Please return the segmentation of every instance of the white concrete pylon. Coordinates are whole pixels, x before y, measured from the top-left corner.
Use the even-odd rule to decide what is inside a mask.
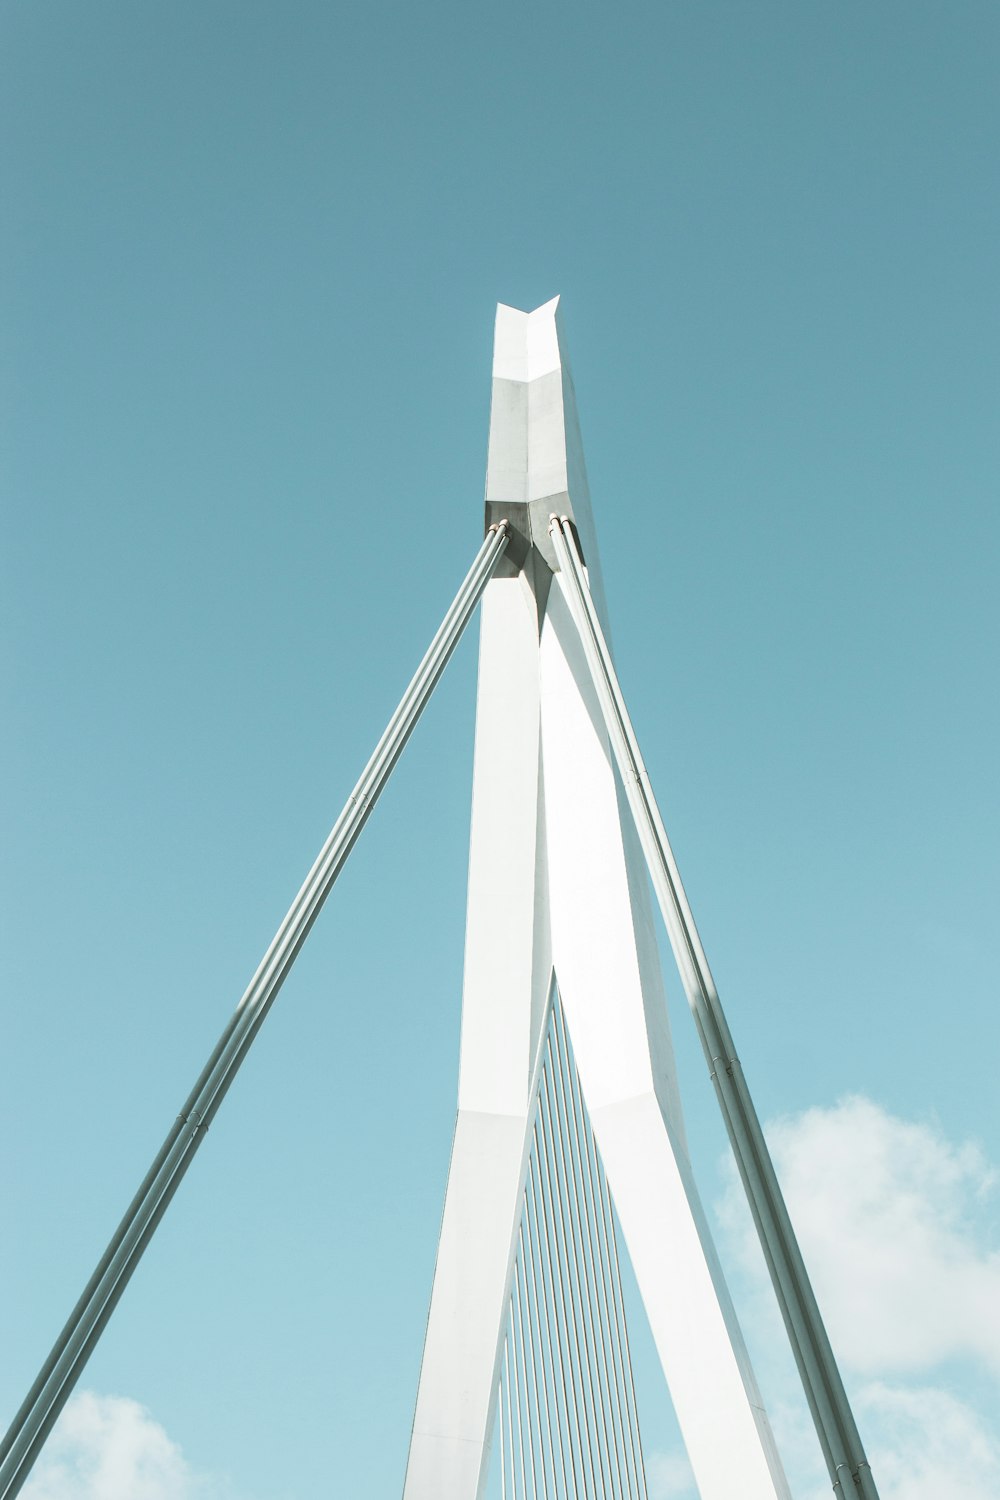
[[[574,519],[603,628],[608,627],[576,411],[556,300],[529,314],[501,306],[497,314],[487,486],[487,522],[509,518],[517,538],[483,597],[458,1114],[403,1500],[475,1500],[485,1489],[504,1324],[528,1153],[538,1046],[553,970],[556,975],[583,1093],[623,1233],[702,1500],[784,1500],[788,1489],[692,1177],[686,1146],[645,866],[613,761],[603,720],[547,532],[552,512]]]

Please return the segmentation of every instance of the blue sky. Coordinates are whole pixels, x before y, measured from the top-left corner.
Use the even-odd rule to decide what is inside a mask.
[[[0,17],[0,131],[3,568],[3,1038],[0,1406],[14,1410],[360,770],[479,542],[494,303],[530,307],[562,294],[620,670],[649,767],[762,1115],[777,1126],[804,1216],[824,1222],[806,1147],[831,1140],[847,1165],[878,1141],[892,1236],[949,1330],[901,1341],[921,1310],[904,1302],[892,1331],[857,1348],[844,1315],[845,1371],[892,1464],[913,1411],[981,1457],[960,1500],[997,1493],[997,1368],[974,1334],[997,1316],[997,828],[998,78],[1000,19],[991,3],[506,5],[132,4],[11,0]],[[470,632],[86,1375],[90,1435],[121,1413],[183,1450],[162,1491],[282,1500],[312,1493],[400,1493],[455,1102],[475,668]],[[773,1337],[720,1163],[723,1145],[678,986],[671,989],[696,1161],[765,1366]],[[855,1262],[871,1266],[871,1205],[859,1201]],[[851,1292],[844,1249],[825,1271],[835,1307]],[[660,1493],[683,1494],[683,1475],[665,1446]],[[773,1404],[784,1402],[786,1373],[774,1353]]]

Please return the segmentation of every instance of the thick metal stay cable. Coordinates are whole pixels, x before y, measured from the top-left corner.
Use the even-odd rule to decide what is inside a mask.
[[[642,759],[603,631],[592,601],[576,536],[568,520],[553,517],[550,533],[619,770],[684,987],[691,1006],[800,1373],[835,1492],[843,1497],[860,1495],[863,1500],[878,1500],[877,1492],[833,1353],[818,1309],[772,1163]]]
[[[344,809],[151,1166],[0,1446],[0,1500],[12,1500],[20,1489],[215,1114],[362,829],[508,544],[508,528],[504,521],[491,529]]]

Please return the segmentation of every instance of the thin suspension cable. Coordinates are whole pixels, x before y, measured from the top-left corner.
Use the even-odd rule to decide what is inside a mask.
[[[548,1488],[545,1458],[546,1449],[545,1444],[547,1435],[549,1449],[551,1449],[551,1434],[543,1426],[533,1328],[531,1322],[526,1273],[524,1264],[525,1249],[522,1223],[519,1227],[519,1252],[515,1267],[519,1313],[522,1331],[526,1330],[532,1391],[534,1396],[535,1416],[535,1429],[538,1435],[543,1500],[548,1500]],[[532,1443],[531,1458],[536,1492],[538,1486],[534,1447]]]
[[[545,1417],[546,1442],[553,1489],[558,1495],[559,1483],[556,1461],[557,1453],[563,1464],[563,1491],[569,1488],[565,1473],[564,1455],[561,1432],[557,1434],[558,1442],[553,1437],[552,1404],[550,1400],[550,1370],[554,1381],[554,1357],[551,1343],[548,1310],[546,1305],[544,1323],[539,1301],[534,1248],[528,1211],[527,1183],[522,1209],[523,1241],[526,1247],[525,1272],[526,1297],[534,1307],[534,1323],[529,1312],[529,1328],[537,1328],[537,1343],[532,1339],[532,1356],[536,1363],[536,1391],[540,1380]],[[546,1479],[546,1497],[548,1492]]]
[[[517,1325],[516,1347],[520,1358],[520,1375],[525,1422],[527,1434],[528,1465],[532,1481],[532,1500],[537,1500],[537,1468],[535,1450],[535,1428],[532,1421],[527,1354],[527,1342],[522,1311],[520,1292],[520,1282],[517,1263],[515,1261],[514,1272],[514,1306]]]
[[[608,1494],[610,1468],[607,1453],[610,1441],[601,1375],[601,1349],[596,1335],[587,1251],[584,1235],[586,1209],[578,1190],[571,1124],[563,1095],[563,1080],[553,1043],[553,1101],[558,1123],[558,1139],[576,1286],[581,1310],[581,1327],[590,1401],[588,1414],[592,1429],[597,1475],[602,1495]]]
[[[624,1309],[615,1296],[610,1237],[614,1232],[613,1221],[610,1226],[605,1210],[604,1193],[605,1176],[592,1130],[588,1131],[587,1161],[592,1200],[594,1204],[601,1255],[602,1275],[605,1279],[615,1378],[614,1384],[618,1421],[617,1425],[621,1435],[630,1500],[640,1494],[639,1464],[628,1402],[623,1344]]]
[[[769,1266],[786,1326],[835,1491],[846,1493],[851,1481],[864,1500],[879,1500],[874,1481],[771,1160],[641,756],[599,620],[591,598],[577,540],[570,524],[553,516],[551,534],[622,779],[688,999],[700,1024],[698,1028],[733,1148]]]
[[[491,530],[348,802],[158,1153],[0,1446],[0,1498],[10,1500],[18,1493],[199,1145],[368,817],[507,546],[508,528],[504,522]]]
[[[554,1034],[563,1054],[564,1091],[573,1115],[577,1170],[580,1178],[580,1198],[584,1205],[589,1254],[587,1263],[593,1279],[598,1330],[600,1335],[601,1368],[603,1372],[607,1394],[607,1423],[614,1437],[612,1448],[618,1476],[618,1493],[623,1492],[622,1463],[624,1448],[624,1434],[614,1418],[613,1404],[616,1399],[620,1403],[620,1392],[612,1358],[609,1358],[610,1333],[605,1331],[610,1325],[610,1312],[600,1250],[600,1235],[595,1233],[597,1206],[588,1147],[590,1129],[582,1102],[580,1079],[573,1060],[564,1011],[560,1005],[554,1014]],[[584,1160],[586,1156],[588,1179],[584,1178]]]
[[[521,1405],[517,1358],[517,1340],[514,1328],[514,1304],[512,1291],[508,1307],[508,1324],[514,1348],[511,1366],[513,1372],[512,1401],[516,1417],[517,1439],[517,1449],[521,1479],[521,1495],[527,1500],[527,1487],[525,1473],[525,1447],[523,1436]]]
[[[574,1473],[574,1489],[586,1493],[587,1485],[585,1467],[586,1454],[584,1432],[580,1412],[580,1392],[570,1342],[571,1321],[568,1315],[563,1266],[558,1247],[556,1206],[552,1192],[547,1132],[538,1127],[535,1139],[540,1164],[539,1185],[539,1198],[541,1202],[552,1282],[557,1302],[555,1319],[558,1337],[563,1348],[561,1369],[568,1372],[567,1386],[573,1400],[567,1399],[567,1412],[572,1414],[576,1437],[574,1444],[571,1434],[570,1449]]]
[[[582,1242],[585,1212],[578,1185],[572,1140],[572,1131],[565,1096],[565,1081],[559,1052],[557,1028],[554,1023],[550,1035],[554,1090],[560,1125],[559,1140],[564,1176],[575,1213],[570,1215],[573,1232],[573,1246],[583,1318],[584,1345],[587,1351],[587,1368],[595,1430],[599,1423],[603,1436],[603,1444],[598,1433],[597,1455],[602,1494],[607,1494],[607,1479],[606,1468],[611,1441],[601,1380],[600,1348],[596,1334],[587,1252]]]
[[[533,1136],[533,1146],[528,1178],[532,1205],[531,1217],[539,1250],[539,1263],[545,1300],[545,1316],[549,1350],[554,1351],[558,1371],[559,1383],[557,1388],[553,1374],[553,1393],[556,1412],[562,1469],[567,1493],[571,1484],[573,1497],[579,1496],[576,1456],[574,1452],[570,1419],[570,1395],[563,1354],[563,1335],[555,1302],[555,1281],[548,1250],[547,1231],[539,1212],[538,1201],[542,1193],[537,1158],[537,1128]],[[553,1321],[556,1330],[554,1339],[552,1332]],[[569,1453],[569,1464],[566,1458],[567,1448]]]
[[[565,1011],[553,986],[541,1044],[542,1050],[509,1289],[499,1393],[503,1500],[648,1500],[613,1214],[609,1190],[586,1105]]]
[[[591,1152],[596,1149],[593,1136],[582,1100],[582,1088],[578,1073],[573,1069],[569,1074],[574,1111],[577,1117],[578,1136],[582,1141],[589,1191],[584,1193],[592,1209],[596,1228],[597,1251],[596,1262],[599,1267],[602,1286],[601,1302],[607,1323],[611,1355],[610,1384],[613,1390],[616,1410],[612,1415],[612,1425],[616,1435],[616,1461],[619,1465],[619,1483],[621,1487],[621,1461],[623,1459],[629,1497],[633,1496],[634,1489],[632,1467],[629,1462],[630,1443],[626,1443],[625,1416],[623,1411],[621,1362],[616,1357],[616,1314],[613,1310],[608,1277],[608,1253],[597,1191]],[[568,1060],[572,1054],[564,1013],[560,1005],[556,1018]],[[598,1160],[597,1171],[602,1171]]]
[[[564,1169],[556,1202],[566,1265],[567,1279],[570,1289],[570,1303],[574,1310],[570,1326],[576,1353],[574,1373],[579,1372],[579,1384],[585,1418],[586,1456],[596,1496],[599,1481],[597,1464],[594,1455],[594,1398],[585,1328],[581,1337],[581,1326],[584,1322],[578,1268],[575,1263],[575,1245],[572,1241],[563,1187],[565,1175]],[[547,1129],[544,1137],[547,1151],[551,1145],[553,1172],[557,1174],[556,1154],[561,1148],[558,1119],[554,1117],[551,1094],[553,1088],[548,1065],[543,1073],[541,1101]],[[575,1310],[580,1307],[580,1318],[576,1317]],[[599,1486],[604,1489],[602,1472]]]
[[[591,1492],[588,1477],[588,1451],[589,1433],[585,1391],[582,1380],[578,1341],[574,1324],[574,1307],[565,1239],[565,1228],[560,1210],[559,1185],[548,1120],[542,1109],[542,1092],[539,1088],[539,1127],[541,1180],[541,1200],[550,1238],[549,1246],[554,1288],[558,1295],[556,1326],[564,1345],[564,1367],[567,1374],[572,1406],[571,1447],[577,1467],[581,1492],[586,1496]]]
[[[607,1402],[605,1410],[605,1433],[609,1431],[613,1440],[609,1445],[617,1475],[619,1496],[625,1491],[622,1463],[625,1458],[625,1473],[628,1477],[628,1466],[621,1421],[620,1394],[612,1355],[609,1359],[609,1346],[613,1349],[610,1331],[610,1311],[599,1230],[595,1235],[596,1201],[589,1149],[590,1131],[579,1094],[580,1088],[579,1076],[573,1060],[570,1041],[561,1004],[553,1009],[553,1034],[561,1054],[564,1092],[572,1112],[577,1163],[580,1175],[580,1198],[584,1205],[589,1253],[588,1267],[592,1275],[601,1346],[601,1359]],[[615,1403],[617,1402],[619,1421],[615,1421]],[[628,1487],[631,1493],[631,1480],[629,1476]]]
[[[511,1406],[511,1386],[509,1348],[509,1334],[504,1345],[504,1367],[505,1381],[508,1453],[510,1466],[510,1479],[512,1500],[517,1500],[514,1453],[514,1443]]]
[[[499,1378],[498,1416],[500,1436],[501,1500],[507,1500],[506,1447],[505,1413],[506,1399],[506,1388],[503,1363],[501,1363]],[[506,1338],[504,1348],[504,1360],[506,1357]]]
[[[538,1190],[547,1229],[552,1234],[547,1247],[549,1254],[549,1277],[559,1348],[560,1369],[563,1385],[568,1444],[573,1472],[573,1493],[589,1494],[586,1474],[588,1453],[589,1432],[585,1391],[582,1385],[578,1343],[575,1334],[572,1294],[569,1285],[569,1262],[565,1239],[565,1224],[560,1208],[561,1189],[552,1148],[551,1126],[543,1109],[544,1077],[549,1065],[546,1055],[539,1084],[535,1149]],[[570,1404],[574,1421],[570,1423]]]
[[[595,1144],[593,1142],[597,1173],[597,1178],[601,1191],[598,1196],[605,1239],[613,1245],[613,1263],[609,1252],[609,1267],[615,1299],[616,1322],[624,1342],[623,1387],[626,1403],[630,1410],[628,1429],[629,1441],[636,1459],[634,1466],[637,1488],[645,1498],[646,1488],[637,1410],[635,1405],[634,1386],[620,1278],[617,1247],[614,1230],[614,1223],[606,1177],[601,1167]],[[569,1062],[571,1054],[565,1014],[560,1005],[552,1027],[561,1024],[566,1050],[567,1068],[571,1076],[574,1071]],[[576,1074],[576,1087],[580,1088],[579,1074]],[[624,1379],[627,1366],[628,1384]]]

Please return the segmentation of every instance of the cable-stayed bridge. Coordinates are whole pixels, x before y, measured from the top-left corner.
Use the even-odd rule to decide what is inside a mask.
[[[615,669],[579,428],[558,301],[531,312],[497,309],[484,542],[370,760],[0,1446],[0,1500],[18,1494],[205,1135],[471,617],[482,606],[458,1113],[403,1493],[405,1500],[478,1500],[494,1482],[506,1500],[648,1500],[621,1274],[621,1253],[627,1252],[702,1500],[785,1500],[790,1492],[694,1181],[686,1140],[655,935],[653,899],[659,907],[756,1226],[835,1495],[877,1500],[877,1492],[637,742]]]

